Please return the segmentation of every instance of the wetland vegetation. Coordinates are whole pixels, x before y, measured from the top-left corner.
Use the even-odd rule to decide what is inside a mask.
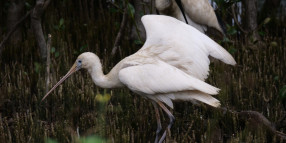
[[[29,17],[19,25],[22,40],[14,41],[12,36],[1,50],[0,63],[0,140],[4,142],[14,142],[18,143],[27,142],[35,143],[42,142],[85,142],[89,141],[108,142],[134,142],[138,143],[153,142],[155,137],[155,132],[157,127],[155,114],[152,104],[146,100],[126,89],[102,89],[95,86],[87,72],[83,70],[73,75],[58,88],[43,102],[40,101],[46,92],[46,73],[45,62],[37,45],[36,39],[31,29],[31,22]],[[206,105],[196,106],[189,102],[175,102],[173,112],[176,120],[171,130],[171,134],[167,135],[166,142],[229,142],[233,143],[242,142],[285,142],[286,124],[286,37],[285,18],[282,10],[278,16],[265,17],[259,24],[258,33],[261,39],[253,40],[251,33],[243,33],[237,25],[232,25],[229,5],[224,4],[222,12],[224,12],[223,20],[227,23],[227,38],[216,40],[231,53],[237,62],[235,67],[222,64],[218,61],[212,61],[210,75],[207,82],[221,89],[216,98],[220,100],[223,108],[219,109],[210,108]],[[142,45],[143,41],[137,40],[131,37],[131,29],[134,24],[134,2],[126,0],[128,18],[125,33],[120,44],[120,48],[114,56],[110,56],[118,31],[119,31],[124,10],[123,2],[119,1],[111,2],[105,1],[85,0],[73,1],[64,0],[60,1],[51,1],[43,16],[41,22],[46,40],[48,33],[52,35],[51,49],[50,80],[49,88],[56,83],[68,70],[78,55],[83,52],[88,51],[96,53],[102,60],[103,67],[106,74],[121,59],[137,51]],[[13,2],[1,0],[0,10],[0,36],[1,42],[9,30],[6,22],[8,10]],[[32,9],[35,4],[33,0],[25,0],[25,13]],[[161,119],[164,128],[167,124],[169,119],[161,111]],[[250,115],[250,111],[256,111],[261,114]],[[142,4],[146,9],[150,6]],[[268,120],[264,122],[264,117]]]

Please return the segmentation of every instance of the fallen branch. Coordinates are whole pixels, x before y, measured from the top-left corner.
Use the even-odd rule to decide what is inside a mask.
[[[232,114],[235,114],[239,119],[244,121],[247,122],[251,122],[251,126],[252,125],[257,128],[262,127],[264,127],[274,135],[278,137],[283,140],[286,140],[286,134],[285,134],[281,132],[277,131],[275,124],[271,122],[262,114],[256,111],[243,111],[237,112],[239,111],[230,110],[226,108],[218,108],[224,113],[228,112]]]

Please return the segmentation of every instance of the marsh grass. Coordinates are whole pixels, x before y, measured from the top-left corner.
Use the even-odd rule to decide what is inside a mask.
[[[1,67],[0,78],[0,140],[6,142],[43,142],[52,140],[56,142],[79,142],[78,134],[82,138],[94,135],[99,136],[109,142],[134,142],[138,143],[153,142],[157,125],[153,107],[151,103],[126,89],[101,89],[95,86],[86,71],[82,70],[72,76],[53,92],[45,101],[41,102],[45,89],[45,75],[44,66],[40,60],[39,52],[31,35],[27,29],[26,39],[17,47],[6,47],[0,63]],[[285,115],[285,109],[278,97],[279,91],[286,83],[286,72],[285,27],[280,35],[264,36],[265,46],[254,48],[258,45],[249,45],[232,37],[233,43],[225,43],[224,47],[232,52],[238,64],[234,68],[216,61],[211,64],[211,72],[207,82],[221,89],[220,94],[216,97],[222,102],[222,106],[238,111],[247,110],[252,110],[260,112],[272,122],[276,122]],[[78,55],[85,51],[91,51],[97,54],[102,60],[105,72],[109,71],[120,59],[133,53],[140,47],[127,39],[123,40],[121,54],[112,59],[110,54],[118,27],[115,21],[120,22],[120,14],[104,10],[95,15],[95,20],[87,22],[81,17],[76,17],[76,12],[70,9],[75,4],[65,1],[66,7],[55,5],[50,6],[53,11],[48,11],[43,22],[46,33],[51,33],[53,37],[52,44],[54,51],[51,56],[51,86],[55,84],[68,70]],[[199,107],[187,102],[176,102],[173,112],[177,120],[171,130],[171,136],[167,136],[167,142],[262,142],[277,142],[281,140],[269,134],[263,127],[256,129],[252,128],[250,123],[242,123],[236,116],[218,111],[205,105]],[[166,127],[169,121],[168,117],[161,112],[162,127]],[[100,94],[104,96],[111,95],[110,100],[102,102],[95,97]],[[60,19],[64,19],[61,28],[54,28],[60,23]],[[286,132],[284,128],[280,132]]]

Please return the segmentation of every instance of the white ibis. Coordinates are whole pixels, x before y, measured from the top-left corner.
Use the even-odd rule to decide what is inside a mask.
[[[160,14],[167,15],[174,17],[182,21],[186,22],[187,19],[188,24],[189,24],[197,29],[203,33],[207,30],[207,26],[210,27],[214,28],[221,32],[222,34],[224,33],[219,23],[216,15],[213,8],[212,7],[209,3],[208,0],[180,0],[184,11],[186,17],[186,21],[183,15],[181,10],[175,0],[155,0],[155,6],[157,10],[158,10]]]
[[[96,85],[103,88],[116,88],[127,87],[134,92],[150,100],[154,106],[157,120],[157,129],[155,142],[162,142],[165,138],[167,129],[170,129],[175,118],[166,106],[173,108],[172,100],[178,100],[200,102],[205,103],[211,106],[216,107],[220,106],[220,102],[211,96],[218,94],[219,89],[203,81],[208,77],[210,61],[208,57],[209,55],[228,64],[235,65],[236,63],[232,56],[223,48],[211,39],[194,28],[172,17],[160,15],[146,15],[141,18],[147,33],[147,40],[141,49],[134,54],[122,59],[109,73],[105,75],[102,70],[102,66],[97,55],[90,52],[86,52],[79,55],[74,64],[69,71],[43,98],[43,100],[60,84],[73,73],[81,69],[85,69],[88,71]],[[158,106],[166,112],[170,119],[170,123],[160,139],[158,138],[161,130],[161,126]]]

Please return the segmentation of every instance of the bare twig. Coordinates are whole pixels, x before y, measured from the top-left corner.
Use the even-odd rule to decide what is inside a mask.
[[[123,13],[123,17],[121,23],[120,29],[116,37],[116,38],[112,51],[111,55],[114,56],[117,50],[120,45],[121,40],[123,36],[124,31],[126,26],[127,20],[127,7],[126,5]]]
[[[124,13],[124,11],[116,4],[110,1],[107,2],[116,8],[122,13]]]
[[[49,89],[50,79],[50,62],[51,64],[50,58],[50,54],[51,40],[51,34],[48,34],[47,49],[47,54],[46,69],[46,93],[47,93]]]
[[[236,24],[243,33],[248,34],[248,32],[241,27],[236,17],[235,11],[234,7],[235,7],[234,3],[231,7],[233,17]]]
[[[10,37],[21,23],[32,13],[36,6],[34,8],[26,13],[25,16],[22,17],[11,29],[7,34],[2,41],[0,45],[0,58],[3,50],[4,43],[5,44]],[[45,10],[51,1],[52,0],[46,0],[48,1],[44,2],[43,6],[44,10]]]
[[[0,45],[0,57],[3,49],[4,44],[6,43],[9,38],[17,28],[19,25],[20,24],[31,14],[31,10],[27,12],[26,15],[21,18],[11,29],[7,34],[2,41]]]
[[[275,131],[275,134],[281,138],[281,139],[286,140],[286,134],[283,133],[278,131]]]

